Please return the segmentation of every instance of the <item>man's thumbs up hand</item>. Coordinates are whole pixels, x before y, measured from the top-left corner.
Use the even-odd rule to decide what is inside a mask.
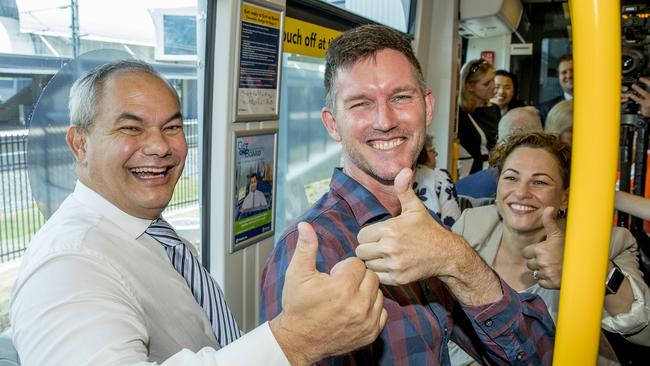
[[[413,171],[405,167],[397,176],[394,181],[394,189],[402,207],[401,214],[388,220],[367,226],[360,231],[357,237],[360,245],[356,249],[357,256],[365,261],[366,267],[376,272],[379,277],[381,283],[389,285],[400,285],[426,278],[439,274],[441,265],[447,265],[443,261],[447,260],[446,247],[449,241],[454,239],[454,235],[437,223],[417,196],[411,186]]]
[[[308,365],[330,356],[346,353],[366,345],[375,339],[386,323],[387,314],[383,306],[383,296],[378,287],[379,282],[376,274],[365,267],[362,261],[355,257],[348,258],[336,264],[332,269],[330,274],[320,272],[315,268],[318,254],[318,238],[311,224],[303,222],[298,225],[298,237],[293,255],[287,269],[282,295],[282,312],[270,322],[271,330],[292,365]]]

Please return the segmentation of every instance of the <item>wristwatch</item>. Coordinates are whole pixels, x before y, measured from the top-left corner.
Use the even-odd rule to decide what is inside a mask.
[[[606,295],[612,294],[616,294],[625,278],[625,276],[618,266],[612,262],[613,266],[609,272],[607,276],[606,283]]]

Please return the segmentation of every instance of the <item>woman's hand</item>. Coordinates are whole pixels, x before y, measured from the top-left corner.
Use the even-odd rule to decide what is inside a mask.
[[[532,271],[531,275],[535,278],[540,286],[550,289],[559,289],[561,281],[565,234],[556,221],[556,209],[553,207],[546,207],[543,212],[542,217],[543,224],[547,235],[545,240],[539,243],[529,245],[523,249],[523,255],[527,260],[526,265]]]

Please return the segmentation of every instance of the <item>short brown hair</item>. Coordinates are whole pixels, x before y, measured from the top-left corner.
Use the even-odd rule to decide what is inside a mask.
[[[559,168],[563,181],[563,189],[569,188],[570,176],[571,150],[570,146],[563,142],[556,136],[540,132],[530,132],[532,133],[514,135],[510,137],[502,143],[497,145],[490,153],[489,158],[489,165],[498,168],[499,174],[501,174],[504,164],[508,156],[515,150],[520,147],[524,147],[544,149],[552,155],[558,163]]]
[[[559,69],[559,65],[563,62],[568,61],[573,61],[573,57],[572,54],[568,53],[569,54],[564,54],[561,56],[560,57],[557,62],[557,66]]]
[[[327,51],[324,79],[324,83],[326,94],[326,106],[333,110],[336,96],[335,85],[337,71],[353,64],[360,60],[373,57],[380,51],[387,49],[393,49],[403,54],[411,64],[422,93],[426,88],[421,68],[411,46],[410,40],[403,34],[395,30],[379,25],[363,25],[344,32],[332,41]]]

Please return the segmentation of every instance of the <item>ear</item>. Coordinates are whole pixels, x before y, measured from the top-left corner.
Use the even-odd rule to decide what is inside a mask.
[[[324,126],[327,130],[331,138],[338,142],[342,141],[341,140],[341,135],[339,134],[336,119],[333,111],[332,111],[327,107],[323,107],[321,113],[322,121]]]
[[[425,102],[425,111],[426,125],[427,127],[431,124],[434,111],[435,111],[435,98],[432,94],[431,90],[426,89],[424,98]]]
[[[72,126],[68,128],[66,135],[66,141],[70,149],[76,160],[78,165],[84,165],[86,162],[86,140],[87,136],[86,132],[78,127]]]
[[[568,188],[564,190],[562,199],[559,210],[560,209],[563,210],[567,210],[569,201],[569,190]]]

